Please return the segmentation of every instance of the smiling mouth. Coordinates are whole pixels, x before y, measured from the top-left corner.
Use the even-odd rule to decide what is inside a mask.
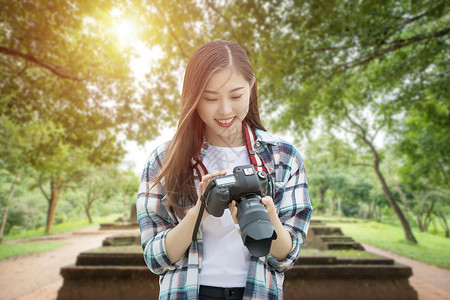
[[[215,120],[218,124],[219,126],[224,127],[230,127],[233,123],[235,119],[235,117],[231,117],[233,118],[223,119],[215,119]]]
[[[227,119],[217,119],[215,120],[222,124],[227,124],[231,123],[234,119],[234,117]]]

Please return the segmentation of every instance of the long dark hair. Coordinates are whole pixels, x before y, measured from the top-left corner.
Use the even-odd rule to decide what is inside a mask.
[[[259,116],[257,87],[255,74],[248,57],[244,50],[237,44],[230,41],[218,40],[200,46],[195,52],[188,63],[185,74],[181,98],[181,112],[177,130],[167,149],[164,159],[163,167],[152,183],[156,184],[164,178],[164,189],[167,197],[168,203],[180,216],[184,216],[185,212],[181,208],[179,200],[186,199],[194,204],[198,198],[194,180],[193,171],[189,163],[195,153],[202,138],[201,134],[203,123],[197,111],[198,104],[208,81],[214,73],[231,65],[247,80],[252,88],[249,101],[249,110],[244,120],[251,128],[265,130]]]

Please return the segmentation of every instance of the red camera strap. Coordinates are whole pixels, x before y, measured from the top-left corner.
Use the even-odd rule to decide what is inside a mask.
[[[248,151],[249,157],[251,164],[255,167],[256,171],[262,171],[268,174],[268,172],[262,160],[255,151],[256,136],[253,130],[246,122],[242,122],[243,129],[246,139],[246,146]],[[202,130],[201,136],[202,136],[201,142],[199,144],[197,151],[192,158],[190,164],[194,171],[194,176],[198,176],[200,182],[203,176],[209,173],[207,169],[200,158],[204,156],[204,150],[203,145],[207,142]]]

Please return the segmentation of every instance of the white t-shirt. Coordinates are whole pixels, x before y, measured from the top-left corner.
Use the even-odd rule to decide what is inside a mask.
[[[204,219],[201,226],[203,241],[203,253],[202,264],[199,279],[200,285],[204,285],[222,287],[245,287],[250,259],[250,253],[243,243],[240,235],[238,231],[239,226],[233,222],[230,211],[226,208],[222,217],[215,217],[210,215]],[[235,166],[250,164],[248,153],[246,146],[232,148],[218,147],[209,145],[205,156],[203,162],[209,173],[211,173],[222,170],[226,170],[227,174],[231,174]]]

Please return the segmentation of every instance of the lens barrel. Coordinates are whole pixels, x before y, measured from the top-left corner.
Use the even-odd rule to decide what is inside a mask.
[[[270,251],[272,240],[276,239],[277,237],[275,229],[269,217],[264,205],[260,201],[261,197],[256,194],[249,194],[244,196],[243,196],[237,200],[238,213],[237,217],[241,231],[241,237],[245,245],[253,256],[258,257],[267,255]]]

